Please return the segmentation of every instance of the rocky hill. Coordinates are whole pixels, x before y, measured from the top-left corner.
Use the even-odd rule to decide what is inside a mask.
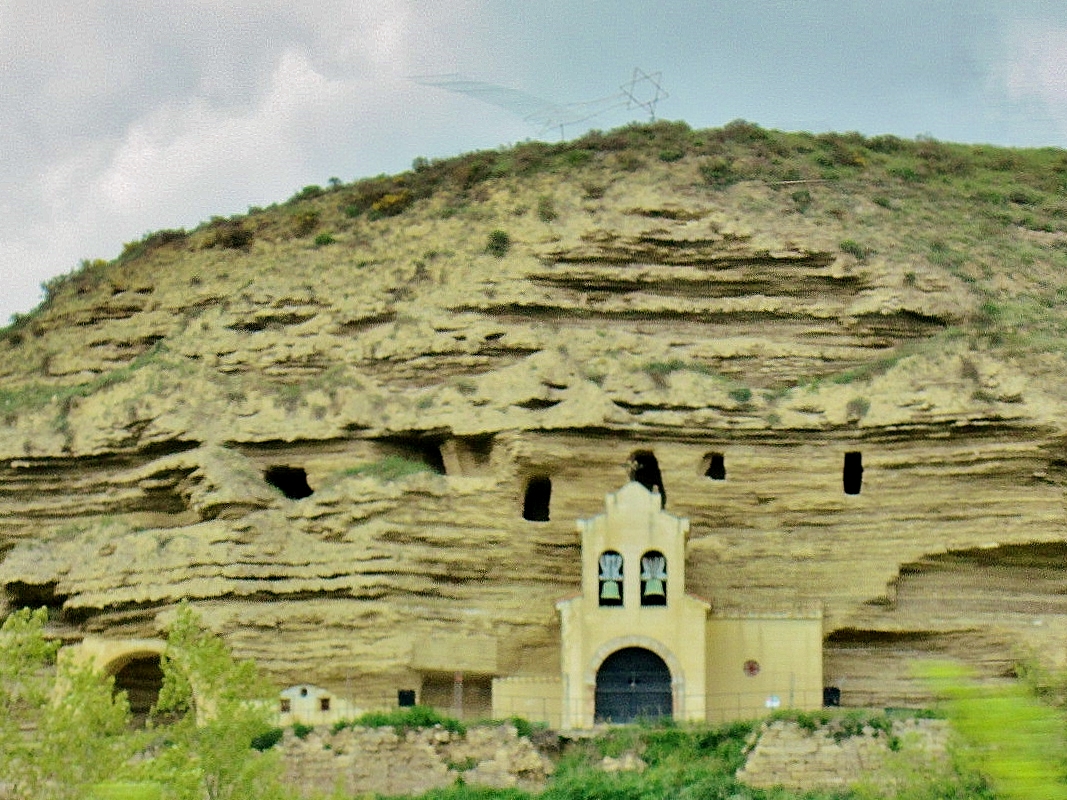
[[[738,122],[714,131],[663,123],[416,164],[408,174],[304,189],[284,204],[131,243],[114,262],[91,261],[51,285],[47,302],[0,333],[0,580],[6,607],[43,603],[55,608],[59,635],[155,636],[172,604],[189,597],[241,655],[255,657],[281,684],[312,680],[341,692],[358,677],[364,697],[422,683],[458,667],[483,675],[538,673],[559,663],[556,600],[578,591],[577,519],[599,512],[605,495],[631,477],[660,486],[670,511],[692,520],[687,587],[717,608],[775,613],[819,603],[825,612],[825,676],[847,703],[906,703],[920,696],[906,661],[933,655],[963,656],[989,675],[1005,674],[1028,649],[1067,662],[1067,534],[1063,494],[1067,408],[1067,154],[854,135],[785,134]]]

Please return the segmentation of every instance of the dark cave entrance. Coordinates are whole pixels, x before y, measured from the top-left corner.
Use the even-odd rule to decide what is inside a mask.
[[[657,460],[652,451],[646,450],[640,450],[633,453],[630,459],[630,480],[638,482],[651,492],[659,492],[661,499],[661,506],[666,507],[666,494]]]
[[[861,493],[863,471],[862,454],[858,451],[845,452],[843,470],[843,488],[845,494],[853,495],[857,495]]]
[[[302,468],[287,466],[271,466],[264,473],[265,480],[284,494],[289,499],[302,499],[312,495],[313,490],[308,483],[306,471]]]
[[[708,453],[704,458],[704,476],[712,480],[716,480],[721,481],[726,479],[726,471],[723,453]]]
[[[158,701],[163,682],[163,673],[158,655],[153,654],[133,657],[114,673],[114,691],[126,691],[134,727],[145,727],[150,711]]]
[[[536,476],[530,478],[526,487],[523,506],[523,520],[543,522],[550,520],[551,479],[546,476]]]

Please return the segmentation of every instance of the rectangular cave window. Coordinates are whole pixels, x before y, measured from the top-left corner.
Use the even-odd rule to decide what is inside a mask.
[[[843,486],[845,494],[854,495],[860,494],[862,486],[863,465],[862,464],[862,454],[858,451],[845,452],[843,471]]]
[[[397,691],[397,701],[398,707],[404,708],[413,707],[416,705],[416,694],[415,690],[409,689],[402,689]]]
[[[712,480],[725,480],[726,476],[724,457],[723,453],[708,453],[704,459],[704,476]]]
[[[529,479],[525,491],[523,507],[523,519],[530,521],[550,521],[551,479],[546,476],[537,476]]]
[[[319,701],[320,711],[324,712],[328,712],[331,707],[331,697],[321,697]]]
[[[280,713],[290,713],[291,709],[291,700],[287,698],[281,698],[280,701]]]

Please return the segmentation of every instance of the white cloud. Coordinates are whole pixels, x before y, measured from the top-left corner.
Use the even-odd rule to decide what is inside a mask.
[[[346,84],[323,77],[300,53],[288,52],[282,58],[271,78],[269,90],[250,110],[237,112],[216,109],[196,97],[177,106],[163,107],[132,127],[105,171],[90,183],[90,193],[100,198],[107,209],[123,216],[162,203],[170,204],[175,196],[225,195],[265,168],[276,174],[291,174],[298,168],[310,132],[342,104],[351,90]]]
[[[1038,105],[1042,112],[1054,120],[1061,132],[1067,133],[1067,27],[1051,27],[1046,24],[1028,24],[1016,26],[1009,37],[1009,56],[1004,78],[1009,99],[1018,103]]]

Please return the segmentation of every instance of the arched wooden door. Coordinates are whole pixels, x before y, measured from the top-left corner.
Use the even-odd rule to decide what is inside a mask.
[[[665,662],[652,651],[637,647],[630,647],[613,652],[603,663],[597,673],[595,696],[595,719],[599,722],[625,723],[641,719],[669,718],[672,714],[672,695],[670,671]]]

